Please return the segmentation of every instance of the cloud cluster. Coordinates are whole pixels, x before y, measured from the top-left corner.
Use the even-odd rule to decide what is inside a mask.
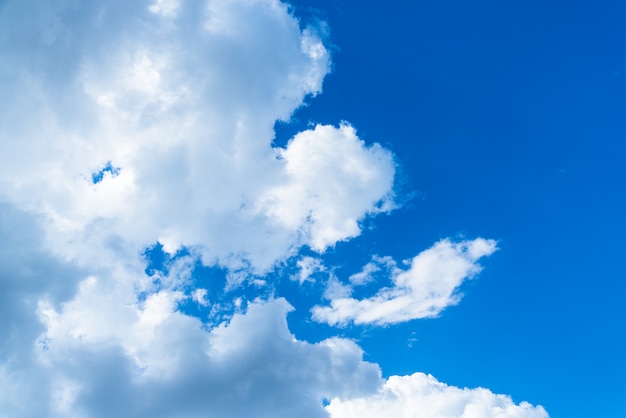
[[[0,416],[93,417],[124,416],[183,417],[205,417],[208,410],[215,417],[292,417],[325,417],[322,399],[334,397],[353,397],[371,393],[381,384],[380,371],[377,365],[363,361],[361,349],[351,340],[332,338],[313,344],[297,340],[287,327],[286,316],[293,308],[282,298],[250,303],[243,312],[235,314],[230,320],[208,328],[197,318],[181,313],[177,303],[188,297],[180,291],[180,284],[188,279],[187,260],[182,260],[161,278],[159,288],[140,272],[144,266],[118,266],[114,269],[87,272],[73,263],[48,255],[43,245],[42,219],[3,203],[0,207],[0,234],[10,245],[0,253],[2,313],[0,351]],[[147,295],[143,300],[137,297],[138,287]]]
[[[376,394],[366,397],[344,401],[334,398],[327,407],[332,418],[375,418],[383,416],[391,416],[399,418],[549,418],[547,413],[542,406],[535,407],[525,402],[516,405],[509,396],[495,394],[484,388],[471,389],[452,387],[436,380],[433,376],[419,373],[407,376],[391,376]]]
[[[184,303],[210,310],[221,306],[192,276],[197,263],[226,269],[231,289],[252,276],[262,277],[306,246],[320,254],[340,241],[360,235],[363,218],[392,210],[395,163],[391,152],[376,144],[365,144],[349,124],[313,127],[296,135],[282,148],[272,147],[275,121],[288,119],[309,97],[320,93],[331,57],[315,31],[302,25],[279,0],[181,0],[76,2],[72,0],[7,0],[0,3],[0,232],[3,242],[0,259],[0,417],[31,416],[58,417],[201,417],[209,413],[216,417],[325,417],[345,399],[370,399],[384,383],[378,365],[364,361],[361,349],[349,339],[333,338],[314,343],[299,340],[288,330],[286,317],[293,308],[280,296],[251,302],[232,301],[238,312],[216,325],[184,311]],[[479,271],[475,260],[496,250],[493,241],[477,240],[455,244],[446,241],[416,257],[410,270],[396,272],[389,258],[378,261],[394,271],[394,289],[380,291],[371,301],[355,301],[352,311],[319,310],[335,323],[354,322],[392,323],[424,312],[420,287],[440,295],[436,301],[429,300],[429,313],[454,302],[454,291],[463,278]],[[148,276],[143,253],[158,242],[173,258],[167,270]],[[363,309],[363,303],[381,302],[395,305],[409,294],[413,302],[383,315]],[[301,282],[325,269],[315,257],[301,262]],[[377,267],[371,266],[352,278],[353,285],[364,284]],[[328,292],[334,305],[347,294]],[[322,400],[335,399],[326,410]]]
[[[331,297],[330,306],[315,306],[312,311],[314,320],[335,325],[345,326],[350,322],[357,324],[370,324],[383,325],[397,323],[414,319],[435,317],[447,307],[459,303],[461,296],[457,290],[464,280],[477,274],[482,268],[476,263],[480,258],[490,255],[498,249],[495,240],[477,239],[455,243],[447,239],[440,241],[429,249],[425,250],[413,258],[408,269],[393,268],[391,277],[393,287],[385,287],[369,298],[359,299],[345,296]],[[386,258],[374,263],[368,263],[361,273],[351,276],[352,283],[359,284],[368,280],[368,275],[380,268],[381,261],[388,264],[390,260]]]
[[[366,146],[349,125],[320,126],[295,136],[284,149],[272,149],[274,122],[287,119],[308,95],[318,95],[330,64],[329,54],[312,28],[303,28],[279,0],[132,3],[113,1],[88,5],[61,0],[41,9],[36,2],[7,2],[0,12],[4,39],[23,39],[23,46],[0,45],[0,52],[7,58],[0,70],[4,100],[0,114],[0,132],[5,150],[0,156],[0,193],[19,206],[44,213],[50,220],[51,245],[65,256],[88,259],[85,249],[105,245],[102,241],[121,240],[138,249],[159,241],[172,253],[182,246],[191,247],[208,264],[218,263],[233,269],[244,264],[253,273],[263,274],[305,244],[319,251],[360,233],[359,223],[366,215],[391,210],[395,166],[390,153],[378,145]],[[15,13],[28,13],[36,9],[39,16],[35,21],[13,18]],[[88,246],[72,245],[88,239],[101,241]]]
[[[88,416],[147,416],[162,417],[177,416],[194,417],[205,416],[208,410],[215,417],[280,417],[284,416],[323,417],[322,399],[332,396],[350,397],[371,392],[380,384],[380,372],[377,366],[363,361],[361,349],[351,341],[333,338],[314,344],[298,341],[287,329],[286,314],[291,308],[284,299],[249,304],[246,314],[236,314],[230,321],[208,331],[202,329],[201,321],[175,311],[175,300],[179,295],[164,292],[151,296],[141,308],[127,306],[125,315],[100,319],[101,327],[93,330],[94,318],[84,318],[86,307],[72,304],[56,315],[48,313],[48,331],[44,338],[48,341],[38,354],[54,385],[65,384],[72,388],[71,393],[53,400],[52,409],[61,416],[68,411],[86,411]],[[78,298],[91,303],[98,300],[96,283],[88,283],[80,292],[94,292],[90,297]],[[101,305],[93,313],[102,312]],[[302,367],[308,363],[315,367]]]
[[[195,258],[248,274],[262,274],[306,244],[319,251],[358,234],[362,217],[390,209],[394,164],[390,153],[378,145],[366,146],[349,125],[317,127],[296,136],[282,149],[272,149],[274,121],[287,119],[307,96],[320,93],[330,56],[313,30],[301,27],[286,5],[276,0],[121,2],[79,3],[61,0],[53,2],[7,1],[0,6],[0,39],[12,39],[12,43],[1,42],[0,88],[4,99],[0,104],[0,203],[2,315],[0,354],[0,416],[203,416],[209,408],[215,416],[325,416],[321,398],[353,395],[374,390],[381,380],[378,366],[362,361],[362,351],[351,341],[336,338],[312,344],[297,340],[288,331],[285,318],[290,306],[282,299],[253,303],[235,317],[212,328],[179,309],[186,300],[208,305],[206,292],[193,287],[191,273]],[[177,259],[167,274],[146,276],[141,252],[158,240],[171,253],[185,245],[190,255]]]

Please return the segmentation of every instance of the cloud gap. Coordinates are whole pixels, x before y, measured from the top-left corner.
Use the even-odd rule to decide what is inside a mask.
[[[121,168],[119,167],[113,166],[110,161],[105,164],[103,168],[93,173],[92,173],[91,177],[93,184],[97,184],[104,180],[105,176],[109,176],[112,178],[116,177],[120,174]]]

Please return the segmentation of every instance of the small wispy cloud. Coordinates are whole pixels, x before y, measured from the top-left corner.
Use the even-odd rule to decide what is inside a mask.
[[[457,291],[463,281],[476,275],[482,269],[477,262],[480,258],[490,255],[498,249],[495,241],[480,238],[469,241],[453,242],[447,239],[440,241],[430,248],[422,252],[413,258],[407,271],[397,268],[392,271],[391,278],[392,286],[383,288],[370,298],[358,299],[343,296],[330,299],[330,306],[317,306],[312,309],[313,319],[333,325],[344,326],[350,323],[385,325],[408,321],[414,319],[436,317],[447,307],[458,303],[462,297]],[[368,264],[360,274],[376,271],[376,265]],[[357,276],[360,281],[366,276]],[[390,263],[390,259],[383,259],[386,263]]]

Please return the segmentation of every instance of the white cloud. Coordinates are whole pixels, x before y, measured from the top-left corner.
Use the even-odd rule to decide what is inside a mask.
[[[300,133],[278,154],[285,163],[285,183],[270,189],[262,197],[261,209],[290,230],[301,231],[307,244],[317,251],[322,251],[340,241],[357,236],[360,232],[359,222],[365,214],[389,211],[392,206],[392,189],[395,168],[392,155],[378,144],[368,147],[357,137],[356,132],[350,125],[342,124],[338,129],[330,126],[318,126],[314,129]]]
[[[203,288],[198,288],[193,291],[191,295],[193,300],[200,305],[205,307],[209,306],[209,302],[207,298],[208,290]]]
[[[291,280],[297,280],[301,285],[306,281],[314,282],[315,280],[312,276],[317,273],[326,271],[326,269],[322,262],[319,258],[316,258],[308,256],[304,256],[297,260],[296,265],[299,269],[297,274],[291,276]]]
[[[332,298],[329,306],[315,306],[312,311],[315,320],[333,325],[345,326],[350,322],[357,324],[375,324],[382,325],[402,322],[419,318],[435,317],[444,309],[459,302],[461,297],[457,290],[464,280],[472,277],[482,269],[477,262],[480,258],[490,255],[497,250],[496,241],[478,238],[474,240],[455,243],[448,240],[443,240],[414,257],[408,270],[395,269],[391,277],[393,286],[380,289],[374,296],[360,300],[349,297]]]
[[[313,344],[298,340],[287,329],[286,315],[293,308],[283,299],[248,304],[247,310],[212,328],[208,328],[197,319],[181,313],[177,306],[185,296],[176,289],[182,282],[172,277],[160,277],[160,290],[142,274],[142,266],[121,266],[81,280],[85,272],[45,254],[40,247],[42,232],[37,229],[37,218],[3,203],[0,207],[0,234],[8,245],[0,254],[0,295],[3,321],[0,325],[0,416],[92,417],[132,416],[170,417],[174,416],[203,417],[209,409],[214,417],[326,417],[321,399],[339,396],[352,397],[372,393],[381,382],[379,366],[363,361],[361,349],[352,341],[333,338]],[[173,268],[169,276],[186,275],[184,268]],[[148,293],[144,301],[136,298],[139,291]]]
[[[169,17],[174,17],[177,13],[180,6],[180,0],[157,0],[151,5],[147,8],[153,13],[158,14]]]
[[[321,399],[335,397],[352,397],[372,393],[381,382],[379,369],[376,365],[362,361],[362,350],[350,340],[333,338],[312,344],[297,340],[287,329],[286,314],[292,309],[284,299],[251,303],[245,313],[237,314],[229,321],[209,330],[204,330],[200,321],[176,311],[175,304],[180,295],[160,291],[147,300],[143,306],[127,306],[123,300],[118,303],[88,282],[74,300],[59,312],[48,315],[48,331],[42,336],[47,346],[39,350],[40,363],[37,372],[49,377],[58,399],[56,406],[63,410],[57,415],[51,412],[49,416],[72,416],[82,410],[92,417],[105,417],[130,411],[139,416],[167,417],[172,416],[203,416],[208,409],[216,417],[242,417],[246,416],[273,417],[325,417]],[[103,324],[99,329],[92,328],[95,323]]]
[[[533,406],[526,402],[515,404],[509,396],[495,394],[484,388],[469,389],[450,386],[436,380],[433,376],[419,373],[408,376],[391,376],[376,394],[365,397],[348,400],[333,399],[327,408],[332,418],[376,418],[386,416],[397,418],[549,418],[546,412],[542,406]]]
[[[395,166],[392,154],[379,145],[366,145],[349,124],[318,126],[298,134],[282,149],[272,149],[275,120],[287,120],[309,95],[318,94],[330,66],[330,55],[313,29],[302,29],[285,4],[275,0],[216,0],[193,2],[174,0],[77,2],[73,1],[5,0],[0,8],[0,39],[14,39],[20,42],[0,42],[0,225],[0,314],[0,416],[93,417],[129,416],[200,417],[210,411],[214,417],[325,417],[322,398],[349,399],[372,395],[382,383],[378,366],[364,361],[361,349],[352,341],[334,337],[314,344],[299,340],[287,329],[286,314],[293,308],[282,298],[246,304],[241,298],[216,302],[191,276],[198,261],[227,268],[230,288],[255,274],[258,285],[269,279],[263,275],[307,245],[318,252],[360,234],[362,219],[392,209]],[[158,240],[170,254],[185,246],[190,254],[176,257],[166,271],[147,276],[141,253]],[[214,327],[187,313],[180,307],[189,300],[220,318],[221,304],[234,306],[235,315]],[[396,288],[417,290],[420,274],[414,267],[393,277]],[[476,242],[462,253],[472,261],[496,248],[491,242]],[[336,292],[327,292],[333,303],[349,296],[350,287],[336,281]],[[310,260],[301,265],[303,281],[324,267]],[[376,271],[366,268],[353,284],[363,284]],[[91,177],[109,166],[97,183]]]
[[[396,267],[396,262],[389,256],[381,257],[376,255],[372,257],[372,261],[366,264],[360,272],[351,275],[348,279],[352,284],[357,286],[369,283],[375,280],[376,275],[384,270],[389,271],[393,271]]]
[[[127,3],[115,1],[79,3],[61,0],[53,3],[7,0],[0,9],[0,38],[21,40],[18,46],[0,42],[0,87],[3,99],[0,103],[0,203],[3,245],[0,261],[2,312],[0,356],[0,414],[12,416],[203,416],[209,408],[215,416],[326,416],[320,399],[333,396],[354,396],[375,390],[381,379],[378,366],[362,361],[362,352],[354,342],[334,338],[313,345],[296,339],[287,329],[285,317],[290,307],[283,299],[242,306],[240,298],[233,301],[239,313],[215,329],[180,311],[180,304],[191,299],[212,309],[202,289],[194,289],[191,274],[197,256],[210,265],[217,263],[229,268],[233,284],[241,274],[263,273],[307,243],[319,250],[359,233],[358,221],[381,210],[378,202],[389,198],[394,170],[391,154],[376,145],[367,147],[349,126],[321,126],[295,137],[284,150],[271,148],[275,120],[287,120],[307,95],[320,93],[330,56],[313,30],[301,28],[284,3],[274,0],[214,0],[204,3],[169,1]],[[185,244],[191,253],[168,265],[169,272],[146,277],[141,252],[159,239],[170,253]],[[364,196],[343,209],[344,201],[315,185],[329,169],[337,174],[329,186],[350,196],[363,192]],[[287,187],[306,189],[292,201],[288,195],[271,202],[266,198]],[[279,214],[285,206],[298,207],[298,221]],[[299,170],[295,165],[304,153],[319,156]],[[94,183],[91,177],[108,165],[116,168]],[[338,208],[332,219],[321,219],[325,205]]]
[[[5,43],[0,51],[7,59],[0,70],[4,100],[0,110],[0,133],[4,146],[0,159],[0,195],[21,207],[41,212],[49,218],[50,247],[59,254],[89,263],[99,262],[96,248],[121,239],[130,247],[143,248],[159,240],[170,253],[183,246],[189,247],[209,265],[217,263],[244,274],[263,274],[307,244],[319,251],[360,233],[359,221],[365,217],[389,209],[394,170],[391,154],[378,145],[366,146],[350,126],[320,126],[297,135],[284,149],[272,149],[273,125],[277,119],[287,120],[307,95],[318,94],[330,66],[329,54],[314,31],[301,28],[284,3],[274,0],[214,0],[206,3],[158,1],[142,9],[119,2],[74,3],[61,1],[39,11],[41,19],[31,23],[11,16],[37,3],[8,2],[0,13],[4,37],[17,39],[22,32],[44,33],[54,21],[59,34],[45,46],[37,35],[26,39],[18,52]],[[106,174],[98,184],[91,183],[91,175],[108,163],[119,169],[117,175]],[[167,23],[153,13],[168,15]]]
[[[39,298],[45,297],[50,305],[55,306],[72,296],[76,285],[86,272],[55,258],[46,252],[42,244],[42,233],[41,224],[44,220],[37,216],[20,210],[9,204],[0,200],[0,237],[2,237],[2,249],[0,253],[0,332],[0,403],[0,417],[31,416],[47,416],[48,401],[51,396],[58,396],[57,406],[62,407],[71,392],[69,386],[59,387],[55,392],[46,376],[37,373],[32,354],[33,343],[45,329],[38,319],[36,313]]]

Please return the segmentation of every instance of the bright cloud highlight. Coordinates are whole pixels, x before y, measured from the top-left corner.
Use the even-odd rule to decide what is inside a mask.
[[[333,399],[327,408],[332,418],[376,418],[384,416],[391,416],[399,418],[548,418],[548,414],[541,406],[535,407],[525,402],[516,405],[509,396],[495,394],[484,388],[473,389],[452,387],[440,382],[432,376],[421,373],[416,373],[409,376],[390,376],[377,394],[366,397],[343,401],[339,399]]]
[[[344,124],[337,129],[331,126],[318,126],[313,130],[299,133],[278,156],[285,161],[285,172],[286,184],[271,188],[262,198],[262,208],[280,223],[293,230],[301,230],[308,244],[317,251],[322,251],[340,241],[360,235],[359,221],[366,215],[388,211],[394,206],[391,194],[395,168],[391,153],[377,144],[368,147],[356,136],[356,132],[351,126]]]
[[[42,11],[42,21],[27,30],[43,34],[52,20],[59,27],[45,44],[36,35],[28,39],[29,47],[19,55],[3,52],[9,58],[1,70],[6,82],[4,96],[17,98],[5,101],[0,130],[6,146],[0,158],[1,194],[19,206],[45,213],[51,221],[49,228],[59,250],[83,259],[85,247],[68,249],[70,242],[80,241],[88,228],[97,239],[122,239],[135,247],[146,247],[159,240],[170,253],[186,245],[210,265],[216,263],[237,270],[244,264],[252,273],[264,273],[306,244],[319,251],[360,234],[359,222],[366,216],[391,209],[395,167],[391,154],[378,145],[365,146],[351,126],[320,126],[295,136],[284,149],[272,149],[273,125],[278,120],[287,120],[307,95],[318,95],[330,65],[329,53],[311,28],[303,28],[280,1],[213,1],[203,4],[159,1],[144,9],[126,10],[121,3],[78,5],[63,2]],[[6,6],[2,17],[7,38],[18,37],[26,28],[10,16],[12,8]],[[59,57],[72,57],[63,72],[55,72]],[[75,25],[67,17],[77,13],[87,25]],[[37,129],[27,121],[38,119]]]
[[[397,323],[414,319],[436,317],[446,307],[457,304],[461,297],[457,290],[464,280],[472,277],[482,269],[477,263],[480,258],[490,255],[498,249],[495,240],[478,239],[456,243],[446,239],[439,242],[429,249],[422,252],[412,259],[408,270],[394,269],[391,279],[394,286],[379,290],[373,297],[359,300],[349,297],[332,298],[329,306],[316,306],[312,312],[315,320],[333,325],[345,326],[350,322],[357,324],[372,324],[383,325]],[[373,268],[365,266],[364,273]]]

